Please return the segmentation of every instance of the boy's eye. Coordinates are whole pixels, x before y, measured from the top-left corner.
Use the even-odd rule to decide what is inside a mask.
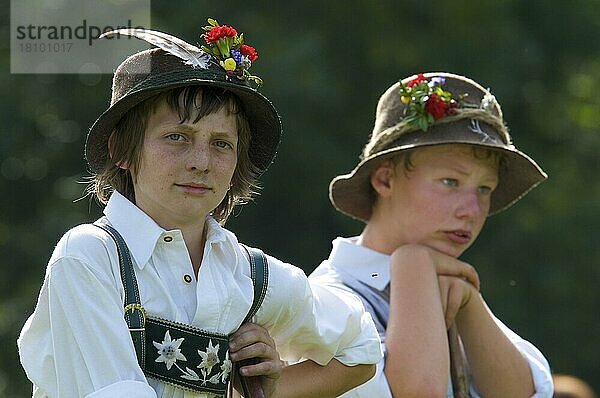
[[[233,148],[233,147],[229,142],[221,140],[218,140],[214,143],[217,147],[225,149],[229,148]]]
[[[478,189],[479,193],[484,194],[488,194],[492,192],[493,191],[492,187],[486,186],[479,186]]]
[[[457,179],[449,178],[442,178],[441,181],[444,185],[452,186],[456,186],[458,185],[458,181]]]
[[[171,134],[167,135],[167,138],[173,141],[183,141],[185,138],[182,134],[178,133],[169,133]]]

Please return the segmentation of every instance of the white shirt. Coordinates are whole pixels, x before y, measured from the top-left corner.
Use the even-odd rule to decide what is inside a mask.
[[[33,397],[125,397],[130,398],[153,397],[186,398],[207,396],[181,390],[156,380],[146,378],[138,365],[133,344],[123,316],[124,292],[119,271],[119,262],[115,244],[109,235],[96,226],[87,224],[75,227],[66,233],[58,243],[50,260],[35,310],[24,326],[18,341],[21,362],[34,387]],[[197,281],[181,232],[177,230],[166,231],[118,192],[113,192],[104,212],[109,222],[124,238],[131,252],[142,304],[149,315],[187,324],[209,331],[228,335],[238,329],[248,312],[252,302],[253,290],[248,260],[241,250],[234,234],[209,217],[207,239]],[[337,292],[317,286],[313,291],[302,270],[269,256],[269,282],[265,298],[253,321],[267,328],[274,339],[282,359],[292,361],[304,357],[324,365],[334,357],[346,365],[377,363],[382,355],[377,334],[370,316],[364,309],[359,299],[345,292]],[[148,355],[158,355],[154,347],[148,347]]]
[[[333,241],[332,251],[328,259],[322,262],[309,277],[312,287],[320,284],[329,285],[337,285],[342,288],[352,291],[346,284],[354,284],[358,281],[378,291],[383,291],[390,281],[390,257],[386,255],[357,244],[357,237],[352,238],[338,238]],[[494,319],[500,328],[528,361],[531,371],[536,392],[531,398],[552,398],[553,388],[551,374],[548,363],[541,352],[531,344],[517,335],[496,318]],[[374,377],[364,384],[341,396],[345,398],[391,398],[392,395],[384,373],[385,356],[377,365],[376,373]],[[453,397],[452,387],[449,381],[447,392],[447,398]],[[476,390],[471,386],[471,397],[480,397]],[[385,354],[385,339],[382,335],[382,347]]]

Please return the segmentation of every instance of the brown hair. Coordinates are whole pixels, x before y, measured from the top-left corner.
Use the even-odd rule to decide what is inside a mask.
[[[103,169],[91,177],[91,181],[87,189],[87,193],[94,196],[105,205],[114,189],[135,203],[135,196],[131,172],[136,173],[139,167],[140,155],[149,116],[163,99],[167,103],[170,109],[177,112],[182,123],[190,120],[193,114],[196,114],[193,124],[205,116],[217,112],[225,106],[228,113],[235,115],[238,132],[238,143],[237,164],[231,183],[231,187],[222,201],[212,212],[213,217],[223,225],[236,205],[245,203],[255,196],[259,188],[257,178],[260,170],[250,161],[249,154],[251,132],[248,119],[238,98],[231,92],[221,88],[208,86],[188,86],[165,91],[142,102],[125,114],[115,127],[109,141],[109,155]],[[124,164],[128,165],[126,169],[118,166]]]
[[[473,156],[477,159],[489,159],[498,165],[498,170],[506,166],[506,162],[505,155],[498,151],[485,147],[470,144],[466,144],[472,148]],[[395,154],[394,156],[388,159],[396,167],[400,164],[402,164],[404,173],[406,174],[414,169],[414,165],[412,162],[412,156],[414,152],[427,147],[418,147],[406,151]],[[377,202],[378,196],[372,185],[369,185],[369,194],[371,201],[371,208],[373,208]]]

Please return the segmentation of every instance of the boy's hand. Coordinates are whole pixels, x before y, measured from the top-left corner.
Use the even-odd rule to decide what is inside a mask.
[[[436,268],[440,293],[440,297],[445,319],[446,327],[449,329],[460,309],[468,303],[474,292],[479,290],[480,286],[479,276],[473,266],[469,264],[435,250],[429,249]]]
[[[258,377],[264,393],[266,397],[270,397],[274,396],[282,372],[283,364],[276,349],[275,343],[266,329],[258,325],[251,323],[245,323],[234,333],[230,336],[230,357],[233,362],[237,362],[249,359],[256,359],[257,363],[240,367],[240,372],[243,377]]]
[[[440,297],[444,315],[446,326],[449,329],[460,309],[468,303],[474,293],[475,295],[476,293],[475,287],[463,279],[451,276],[438,275],[438,281],[440,293]]]
[[[467,263],[433,249],[427,248],[435,265],[436,273],[440,276],[449,276],[461,278],[469,283],[479,292],[480,287],[480,282],[478,274],[473,266]]]
[[[479,277],[474,267],[469,264],[435,250],[423,245],[415,244],[409,244],[398,247],[392,254],[392,265],[395,258],[403,258],[399,261],[409,261],[414,264],[423,262],[432,264],[437,275],[450,276],[460,278],[470,283],[478,291],[480,287]]]
[[[475,269],[469,264],[423,245],[412,244],[403,246],[397,249],[392,256],[402,255],[405,261],[410,261],[414,264],[419,264],[428,263],[432,265],[438,277],[438,281],[441,303],[447,328],[449,328],[461,308],[468,303],[473,293],[479,290],[480,284],[479,277]]]

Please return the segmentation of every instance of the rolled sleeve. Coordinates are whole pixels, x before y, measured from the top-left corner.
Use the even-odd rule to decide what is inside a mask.
[[[364,308],[361,300],[354,294],[330,285],[311,283],[312,292],[315,298],[314,311],[318,320],[319,333],[323,336],[326,343],[334,347],[335,358],[347,366],[362,364],[374,364],[379,362],[383,355],[380,339],[371,316]]]
[[[116,398],[120,397],[127,398],[156,398],[156,392],[147,384],[142,382],[128,380],[115,383],[85,396],[85,398]]]
[[[370,364],[376,363],[383,357],[378,335],[370,315],[365,312],[361,301],[353,295],[333,287],[318,285],[311,286],[302,270],[273,258],[269,257],[270,280],[264,303],[257,315],[257,321],[268,329],[275,340],[282,359],[288,361],[296,361],[302,358],[310,359],[322,365],[326,364],[334,357],[345,365]]]
[[[532,398],[552,398],[554,388],[553,386],[551,370],[548,362],[542,353],[532,344],[518,335],[501,322],[499,319],[495,318],[496,322],[502,330],[528,362],[530,368],[535,390],[535,392]]]
[[[530,367],[535,389],[535,392],[532,398],[551,398],[553,395],[553,383],[549,364],[540,351],[530,343],[524,340],[522,340],[516,343],[516,345],[519,350],[527,360]]]

